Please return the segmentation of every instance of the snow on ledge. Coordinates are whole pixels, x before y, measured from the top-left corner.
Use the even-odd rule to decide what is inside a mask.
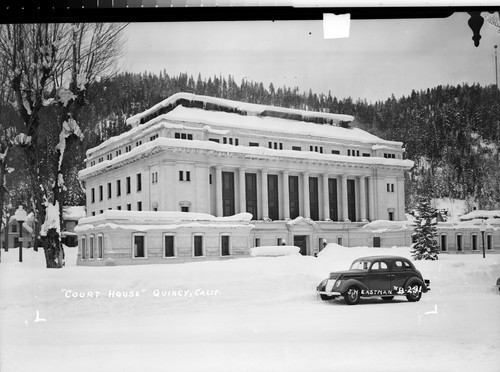
[[[300,248],[295,246],[281,245],[283,246],[265,246],[255,247],[250,249],[252,257],[274,257],[281,256],[296,255],[300,255]]]
[[[111,160],[105,160],[93,166],[83,169],[78,173],[80,178],[84,180],[93,173],[112,167],[118,167],[122,162],[147,153],[156,148],[160,151],[165,151],[173,149],[177,149],[180,151],[186,151],[192,149],[198,151],[213,152],[222,152],[228,155],[242,155],[248,157],[280,157],[289,159],[289,161],[304,160],[313,160],[338,163],[358,164],[367,166],[371,165],[394,166],[402,167],[408,170],[412,168],[414,164],[412,160],[391,159],[376,157],[355,157],[346,155],[324,154],[306,151],[280,150],[271,149],[264,147],[257,147],[235,146],[227,144],[221,144],[210,141],[187,140],[159,137],[116,157]]]
[[[476,210],[464,215],[463,215],[459,217],[461,221],[466,221],[476,219],[489,219],[500,218],[500,210],[486,211],[488,210]]]
[[[402,230],[408,230],[408,225],[412,225],[414,222],[406,220],[404,221],[397,221],[381,220],[377,220],[369,223],[363,226],[363,229],[371,230],[373,232],[397,231]]]
[[[242,213],[231,216],[223,217],[216,217],[209,214],[189,212],[172,212],[150,211],[129,211],[107,210],[101,214],[94,216],[82,218],[79,223],[81,229],[84,225],[90,225],[106,223],[112,220],[117,221],[123,221],[127,224],[145,225],[154,223],[161,224],[168,223],[173,224],[181,222],[204,222],[243,222],[248,223],[252,218],[252,214],[248,213]]]

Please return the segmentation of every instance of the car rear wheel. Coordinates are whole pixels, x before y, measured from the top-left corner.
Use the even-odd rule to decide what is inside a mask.
[[[354,305],[358,303],[360,299],[360,292],[359,288],[355,286],[351,286],[343,295],[345,300],[348,305]]]
[[[394,299],[394,296],[384,296],[383,298],[382,296],[382,300],[386,301],[390,301]]]
[[[413,283],[408,286],[407,287],[407,292],[406,297],[409,302],[417,302],[421,299],[422,293],[421,286],[417,283]]]
[[[324,301],[328,301],[333,299],[336,297],[323,294],[320,294],[320,298]]]

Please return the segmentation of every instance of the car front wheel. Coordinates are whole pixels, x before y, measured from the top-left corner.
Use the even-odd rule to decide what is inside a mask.
[[[407,287],[407,292],[406,296],[408,301],[411,302],[417,302],[421,299],[422,293],[421,286],[416,283],[413,283]]]
[[[360,299],[360,292],[359,288],[355,286],[351,286],[343,295],[345,300],[348,305],[354,305],[358,303]]]

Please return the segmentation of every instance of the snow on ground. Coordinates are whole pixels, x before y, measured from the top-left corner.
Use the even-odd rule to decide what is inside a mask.
[[[409,248],[346,248],[330,243],[317,257],[294,255],[278,257],[258,257],[219,261],[178,264],[105,267],[76,267],[76,249],[66,248],[67,266],[62,269],[44,269],[43,252],[24,251],[24,263],[17,263],[17,248],[2,253],[0,268],[0,367],[1,372],[22,371],[318,371],[497,371],[500,365],[500,294],[494,285],[500,274],[500,255],[441,255],[438,261],[415,262],[425,277],[431,280],[432,290],[417,303],[409,303],[402,297],[386,304],[379,299],[363,299],[359,305],[349,306],[339,300],[322,302],[315,293],[315,286],[333,270],[347,269],[354,258],[376,254],[395,254],[410,257]]]

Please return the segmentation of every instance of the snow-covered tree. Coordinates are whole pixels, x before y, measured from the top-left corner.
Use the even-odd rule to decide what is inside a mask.
[[[430,198],[426,197],[420,197],[415,214],[414,232],[412,234],[414,242],[411,246],[412,257],[416,260],[438,260],[439,248],[436,238],[437,234],[436,224],[437,226],[437,210],[431,206]]]
[[[60,234],[63,198],[65,190],[62,168],[65,161],[65,152],[74,142],[84,137],[78,122],[79,111],[86,103],[88,99],[86,92],[89,84],[98,79],[101,74],[108,74],[116,65],[116,61],[123,45],[121,37],[125,25],[115,24],[10,24],[0,26],[0,65],[5,67],[6,83],[0,87],[0,92],[6,92],[23,123],[23,128],[14,141],[15,146],[24,149],[30,166],[28,172],[33,193],[33,204],[32,209],[41,228],[39,234],[45,253],[47,268],[63,267],[63,253]]]

